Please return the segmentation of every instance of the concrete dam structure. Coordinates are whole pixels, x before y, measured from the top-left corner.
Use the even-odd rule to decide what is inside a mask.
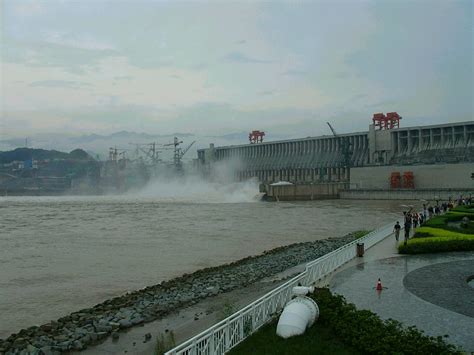
[[[212,143],[209,148],[198,150],[198,165],[205,174],[212,177],[221,162],[234,166],[234,179],[240,181],[255,177],[263,184],[270,185],[279,181],[285,181],[298,185],[338,183],[346,188],[357,188],[362,186],[367,189],[390,189],[390,172],[398,171],[402,174],[413,167],[421,177],[426,167],[431,167],[430,173],[443,172],[444,176],[455,165],[455,179],[450,179],[453,188],[474,188],[470,173],[474,173],[474,121],[425,126],[387,129],[371,124],[368,131],[330,136],[323,136],[231,146],[215,147]],[[420,180],[414,175],[415,185],[410,187],[434,189],[447,187],[435,178],[429,183]]]

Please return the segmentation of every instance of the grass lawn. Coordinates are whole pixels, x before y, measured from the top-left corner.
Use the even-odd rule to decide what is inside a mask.
[[[276,331],[277,322],[276,321],[263,327],[254,335],[249,338],[228,353],[231,354],[239,354],[243,355],[250,354],[271,354],[290,355],[299,354],[303,355],[318,354],[339,354],[343,355],[356,354],[363,354],[346,345],[328,328],[317,322],[305,334],[287,339],[286,340],[277,336]]]

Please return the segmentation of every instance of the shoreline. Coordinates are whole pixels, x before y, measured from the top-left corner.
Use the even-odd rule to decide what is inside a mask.
[[[92,307],[78,311],[40,326],[33,326],[12,334],[7,339],[0,339],[0,354],[12,354],[25,350],[29,353],[39,352],[48,353],[84,350],[87,346],[101,343],[112,334],[162,318],[174,311],[194,304],[204,299],[250,285],[266,277],[274,275],[301,264],[315,259],[332,251],[357,238],[356,233],[351,233],[346,236],[287,245],[266,251],[259,255],[247,257],[227,264],[198,270],[194,272],[107,300]]]

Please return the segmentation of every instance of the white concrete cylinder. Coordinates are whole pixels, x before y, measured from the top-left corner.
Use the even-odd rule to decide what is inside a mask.
[[[303,334],[307,328],[311,326],[316,321],[319,316],[319,309],[315,301],[310,298],[302,296],[300,296],[288,302],[281,315],[278,323],[276,332],[279,337],[286,338]]]

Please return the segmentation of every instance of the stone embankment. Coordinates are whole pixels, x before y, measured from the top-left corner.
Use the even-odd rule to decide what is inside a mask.
[[[91,308],[84,309],[43,325],[29,327],[9,336],[6,340],[0,340],[0,354],[42,354],[46,355],[84,349],[88,346],[100,342],[109,336],[118,337],[120,332],[128,328],[158,319],[177,309],[196,303],[202,299],[249,285],[263,278],[279,273],[295,266],[315,259],[355,239],[354,233],[343,237],[294,244],[267,251],[260,255],[246,258],[226,265],[204,269],[167,281],[105,301]]]

